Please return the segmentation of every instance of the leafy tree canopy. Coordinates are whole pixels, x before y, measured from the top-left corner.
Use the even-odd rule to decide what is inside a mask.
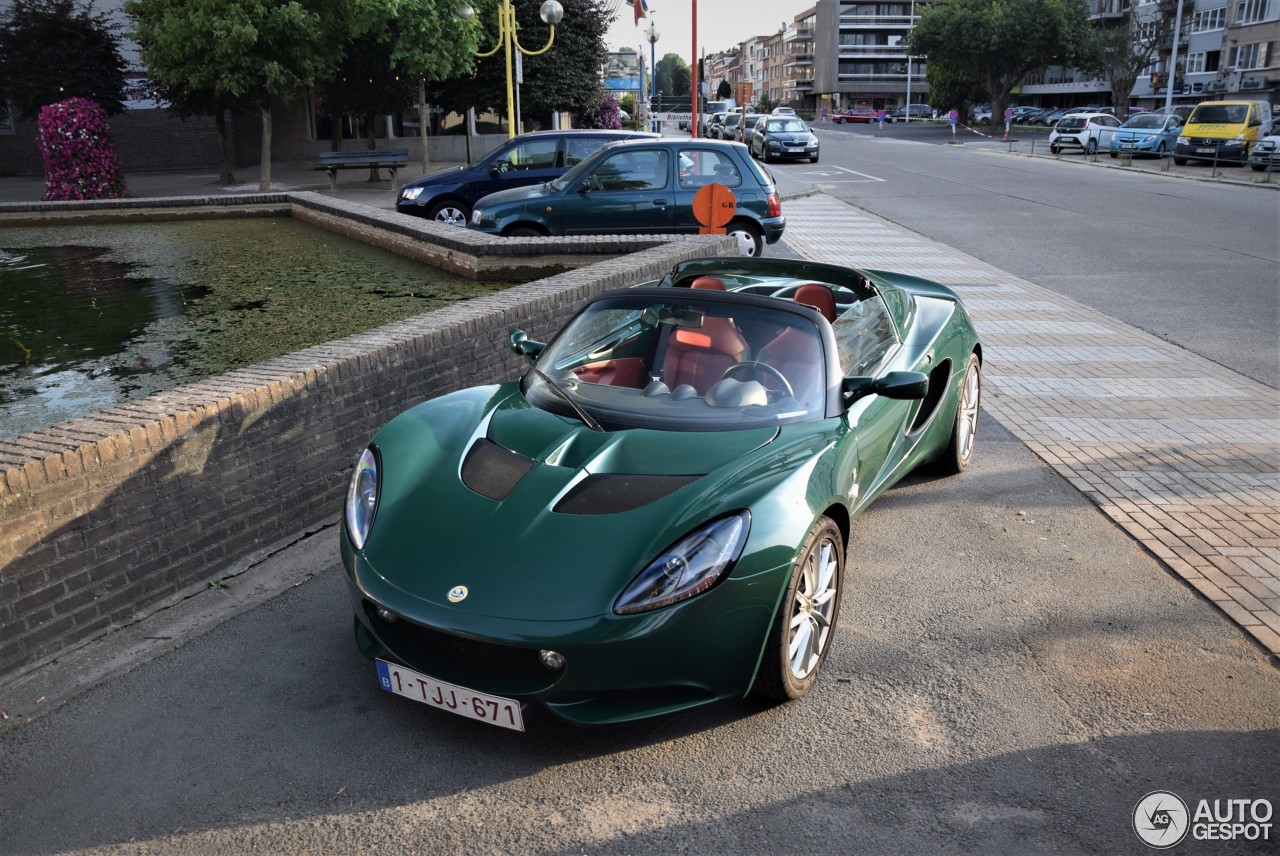
[[[77,9],[72,0],[14,0],[6,16],[0,18],[0,95],[12,102],[23,116],[32,119],[38,117],[41,107],[75,97],[84,97],[96,102],[110,115],[124,111],[122,100],[126,67],[120,52],[119,27],[104,13],[94,13],[89,5]]]
[[[668,53],[658,60],[656,69],[657,87],[659,92],[666,95],[679,96],[688,96],[691,91],[691,69],[679,54],[673,53]]]
[[[1087,0],[949,0],[925,6],[918,23],[907,38],[910,52],[926,58],[931,104],[942,107],[935,93],[935,79],[940,93],[964,102],[962,94],[982,85],[993,107],[993,116],[1001,115],[1011,89],[1027,74],[1050,65],[1086,66],[1092,61],[1093,47]]]

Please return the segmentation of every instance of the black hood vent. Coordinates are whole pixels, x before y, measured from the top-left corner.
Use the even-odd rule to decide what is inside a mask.
[[[699,479],[701,475],[648,475],[598,474],[589,476],[573,487],[552,510],[558,513],[584,515],[600,515],[617,513],[632,510],[656,501]]]
[[[489,440],[481,438],[476,442],[468,453],[461,470],[462,481],[470,490],[495,501],[504,500],[533,465],[533,460],[508,450]]]

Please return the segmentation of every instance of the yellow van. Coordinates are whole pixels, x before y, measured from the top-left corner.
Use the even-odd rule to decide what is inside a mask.
[[[1198,104],[1188,118],[1177,140],[1174,156],[1175,165],[1184,165],[1190,160],[1197,160],[1244,164],[1251,146],[1263,137],[1271,133],[1272,119],[1270,104],[1264,101],[1237,100],[1233,101],[1208,101]]]

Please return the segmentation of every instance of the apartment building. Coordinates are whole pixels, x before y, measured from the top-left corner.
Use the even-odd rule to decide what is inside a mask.
[[[907,54],[904,41],[926,0],[890,0],[884,3],[865,0],[818,0],[813,18],[814,45],[812,90],[818,105],[837,110],[858,106],[893,108],[908,102],[928,102],[928,88],[924,62]]]

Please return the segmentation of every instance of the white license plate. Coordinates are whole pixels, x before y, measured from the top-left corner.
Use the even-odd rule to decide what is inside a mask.
[[[1212,148],[1196,148],[1197,153],[1214,153],[1216,149]]]
[[[442,710],[502,727],[523,732],[524,728],[520,703],[514,700],[482,693],[438,680],[405,667],[377,659],[376,664],[380,687],[387,691]]]

